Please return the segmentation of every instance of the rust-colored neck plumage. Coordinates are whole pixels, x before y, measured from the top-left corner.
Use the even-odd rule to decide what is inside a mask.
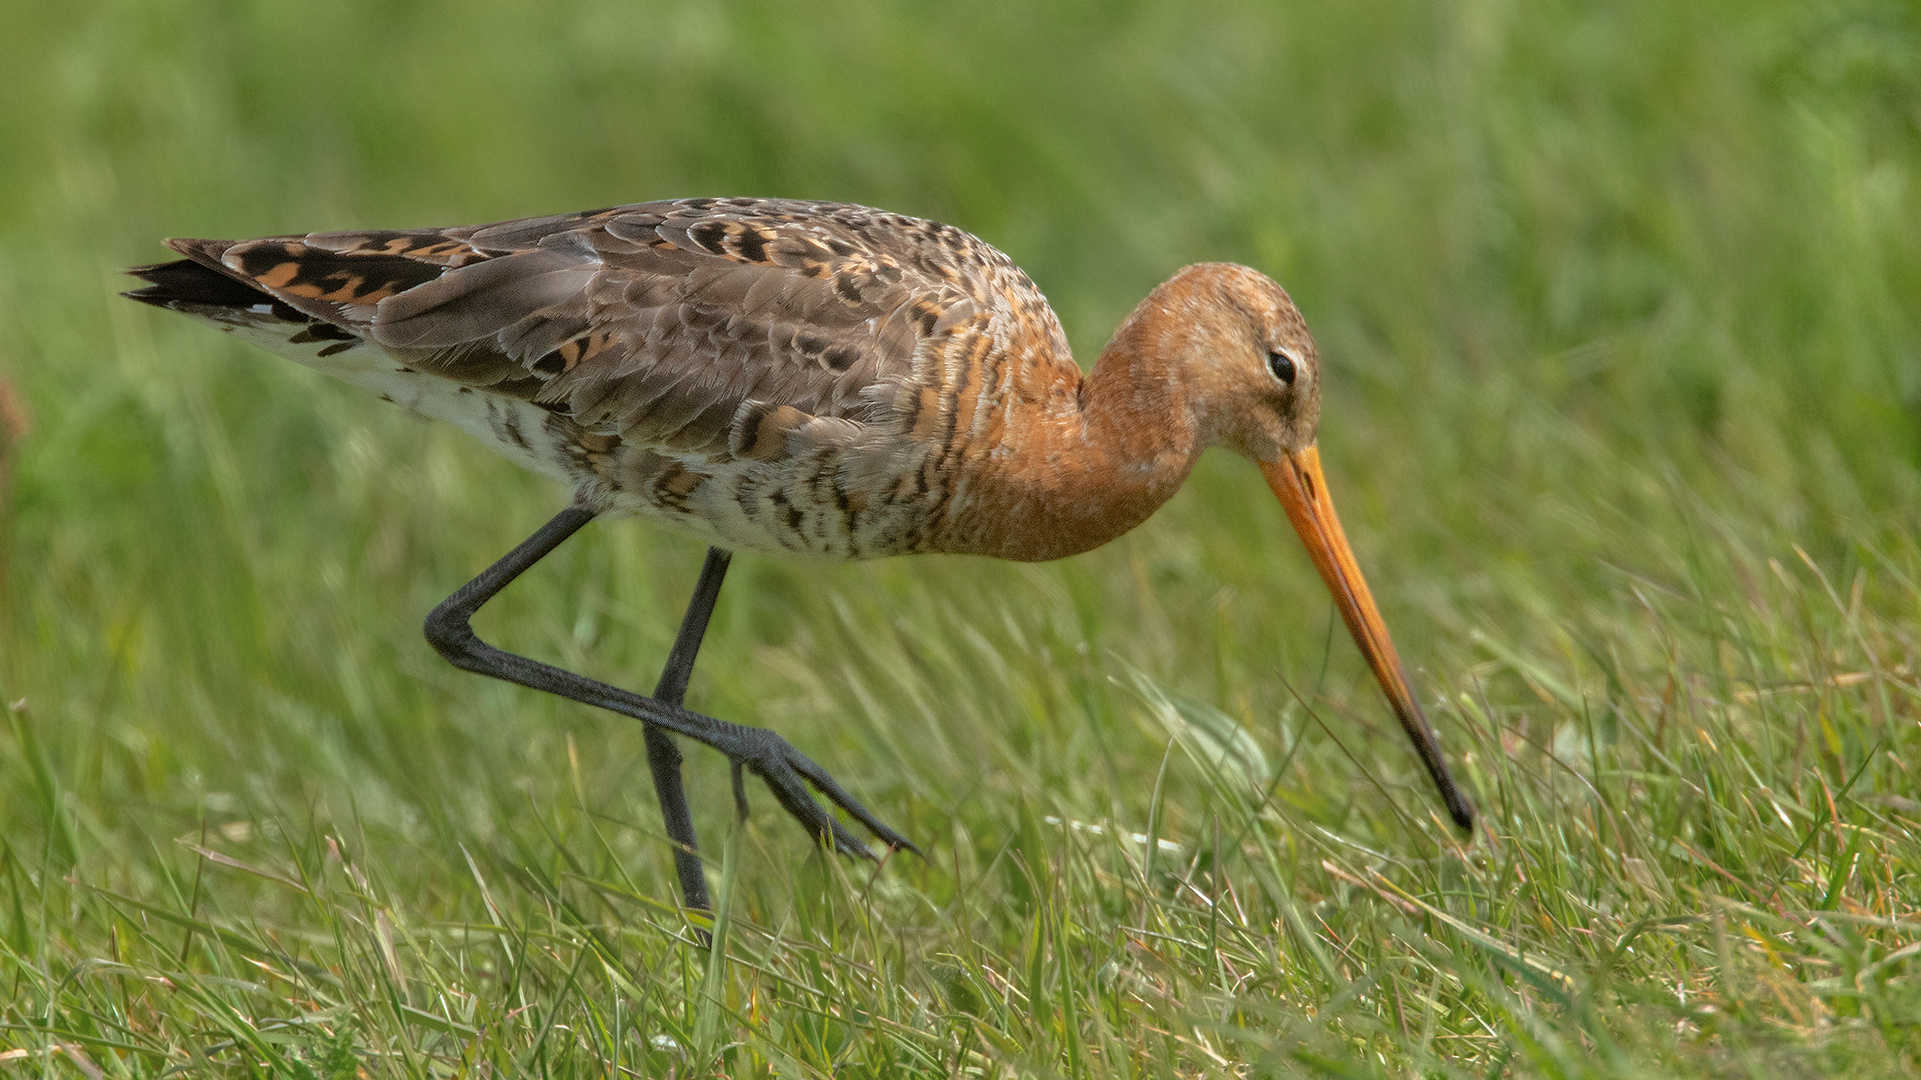
[[[1061,387],[1007,419],[1007,443],[1022,444],[1010,464],[978,488],[982,501],[997,504],[996,513],[982,517],[1001,526],[971,539],[970,552],[1023,561],[1044,561],[1092,550],[1140,524],[1178,491],[1205,445],[1190,406],[1190,375],[1183,362],[1189,351],[1190,328],[1182,323],[1190,287],[1178,278],[1159,287],[1124,321],[1086,378],[1062,366]]]

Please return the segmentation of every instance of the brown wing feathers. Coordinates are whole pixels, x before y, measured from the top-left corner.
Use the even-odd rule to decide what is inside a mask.
[[[777,455],[775,435],[803,430],[817,417],[868,423],[893,410],[911,376],[918,343],[960,323],[974,323],[993,300],[987,279],[955,273],[975,259],[986,276],[1015,271],[996,253],[956,230],[856,207],[755,200],[688,200],[458,229],[320,234],[239,242],[192,240],[171,242],[195,266],[218,272],[193,279],[207,302],[236,306],[271,301],[380,344],[410,367],[570,413],[582,426],[635,443],[761,458]],[[150,301],[190,263],[141,270],[156,285],[136,296]]]

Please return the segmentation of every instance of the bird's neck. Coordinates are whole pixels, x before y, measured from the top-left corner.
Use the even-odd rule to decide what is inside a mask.
[[[1064,379],[1078,384],[1038,410],[1024,434],[1023,466],[994,493],[1009,513],[994,516],[1011,527],[975,549],[981,553],[1024,561],[1042,561],[1090,551],[1140,524],[1178,491],[1203,449],[1181,383],[1168,368],[1164,312],[1151,295],[1119,329],[1085,378],[1069,371]]]

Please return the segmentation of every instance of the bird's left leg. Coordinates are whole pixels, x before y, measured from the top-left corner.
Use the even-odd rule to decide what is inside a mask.
[[[614,711],[723,751],[735,765],[751,769],[767,783],[784,808],[818,838],[851,855],[874,855],[806,790],[809,785],[892,848],[919,851],[909,840],[880,821],[840,786],[828,772],[773,732],[731,723],[688,711],[674,703],[647,697],[494,647],[477,638],[469,620],[483,604],[596,516],[594,511],[577,505],[564,509],[538,531],[436,607],[425,622],[426,637],[438,652],[455,666]]]

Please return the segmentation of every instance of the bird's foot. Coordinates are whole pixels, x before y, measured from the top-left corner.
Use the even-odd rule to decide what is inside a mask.
[[[734,738],[726,740],[730,745],[720,746],[734,764],[734,799],[743,818],[747,808],[741,773],[743,768],[762,778],[784,809],[814,836],[844,854],[874,859],[874,852],[843,824],[808,790],[808,784],[889,847],[922,854],[916,845],[880,820],[849,793],[826,770],[772,731],[730,724]]]

